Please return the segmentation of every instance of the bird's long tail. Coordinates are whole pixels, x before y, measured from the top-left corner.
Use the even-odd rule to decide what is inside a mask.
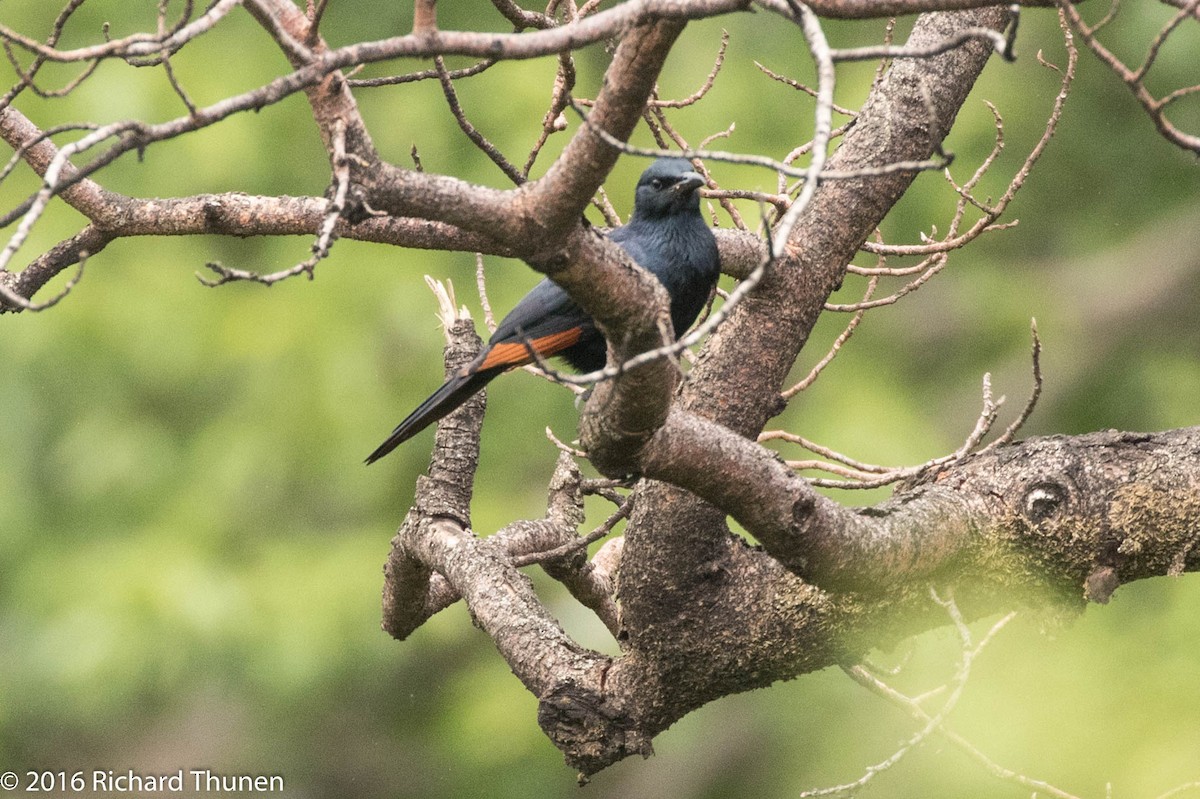
[[[429,425],[441,419],[458,408],[502,371],[489,369],[471,373],[455,375],[449,379],[434,393],[423,402],[398,425],[385,441],[368,456],[364,462],[368,465],[387,455],[399,445],[415,435]]]

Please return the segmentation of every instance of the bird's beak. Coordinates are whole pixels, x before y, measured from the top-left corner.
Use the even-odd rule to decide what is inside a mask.
[[[694,171],[683,174],[672,187],[672,190],[680,194],[685,194],[705,185],[706,182],[703,176]]]

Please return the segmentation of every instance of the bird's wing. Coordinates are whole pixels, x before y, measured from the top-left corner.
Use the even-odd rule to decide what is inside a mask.
[[[510,368],[533,362],[531,349],[541,357],[551,357],[579,342],[582,337],[593,328],[592,320],[569,296],[565,291],[548,279],[544,279],[529,292],[498,325],[481,360],[470,367],[472,371]]]

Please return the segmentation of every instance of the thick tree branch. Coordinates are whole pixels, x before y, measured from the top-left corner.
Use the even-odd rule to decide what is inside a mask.
[[[88,225],[76,235],[59,243],[36,258],[19,273],[0,270],[0,312],[23,309],[31,306],[30,300],[38,290],[63,270],[80,263],[86,258],[101,252],[113,239],[112,235],[92,225]]]
[[[968,542],[962,531],[968,522],[966,510],[957,497],[947,491],[932,491],[918,507],[909,498],[896,513],[873,507],[868,514],[855,512],[818,493],[773,453],[721,426],[683,411],[674,412],[643,451],[644,475],[682,487],[727,512],[761,542],[768,553],[796,573],[826,589],[853,590],[870,593],[885,591],[897,582],[927,577],[944,565]],[[694,468],[699,461],[707,464],[704,470]]]
[[[854,536],[835,542],[848,548],[840,555],[831,541],[827,554],[847,560],[833,571],[840,575],[861,571],[852,559],[872,560],[887,581],[850,593],[823,594],[782,569],[775,559],[727,537],[717,546],[704,545],[709,560],[681,586],[679,574],[664,571],[662,560],[638,564],[639,572],[654,571],[661,597],[652,614],[638,610],[635,646],[609,668],[604,683],[572,684],[573,707],[581,725],[603,725],[605,704],[624,708],[611,740],[628,741],[631,725],[646,740],[710,699],[858,658],[858,652],[945,622],[941,609],[928,601],[929,581],[954,585],[961,605],[974,617],[1009,608],[1016,603],[1081,605],[1083,599],[1105,602],[1119,584],[1146,577],[1200,570],[1200,427],[1149,435],[1108,432],[1084,436],[1034,439],[971,457],[899,493],[893,500],[860,516]],[[696,515],[674,492],[649,490],[641,498],[654,503],[654,516],[665,510]],[[569,740],[555,739],[573,766],[589,771],[606,764],[591,751],[576,751]],[[605,757],[615,759],[629,752],[614,747]],[[644,515],[635,513],[632,525],[644,524]]]
[[[997,4],[984,0],[815,0],[806,4],[817,14],[824,17],[848,19],[878,18],[941,11],[949,11],[978,9]],[[1054,0],[1025,0],[1019,5],[1030,7],[1046,7],[1054,5]]]
[[[566,238],[579,228],[583,212],[620,154],[585,130],[580,130],[543,177],[509,191],[486,189],[451,178],[406,170],[383,163],[370,184],[371,205],[394,214],[439,220],[469,230],[477,231],[511,246],[537,269],[551,275],[568,261]],[[634,28],[621,39],[593,112],[605,129],[624,139],[632,132],[672,45],[682,28],[681,21],[663,21]]]
[[[813,621],[822,618],[812,587],[796,579],[766,555],[744,552],[730,539],[720,510],[682,489],[652,482],[638,490],[638,509],[626,530],[619,589],[633,660],[653,673],[655,663],[670,663],[694,674],[677,674],[662,687],[685,684],[697,692],[688,699],[658,700],[657,707],[707,700],[740,681],[741,689],[794,674],[803,658],[781,640],[814,643]],[[912,180],[913,175],[895,174],[822,184],[792,232],[786,256],[774,263],[758,286],[708,342],[683,391],[681,409],[709,418],[744,436],[755,437],[767,419],[782,408],[778,392],[832,290],[840,283],[847,263]],[[931,59],[898,62],[878,84],[827,168],[848,170],[928,157],[941,142],[992,48],[974,41]],[[838,540],[836,530],[853,531],[847,511],[828,510],[824,502],[800,502],[808,495],[788,480],[790,491],[774,497],[781,543],[794,531],[806,532],[807,544],[822,544],[817,534],[822,522],[832,525],[826,544]],[[1004,11],[992,9],[975,12],[926,15],[918,21],[908,43],[921,48],[951,35],[961,27],[1003,28],[1008,18]],[[763,638],[707,629],[684,609],[715,606],[746,608],[747,614],[727,613],[724,618],[742,629],[761,630],[762,620],[750,622],[756,612],[771,618],[771,646],[763,646]],[[815,560],[791,563],[803,573],[815,568],[832,585],[838,578],[822,566],[845,567],[831,550],[804,553]],[[701,640],[715,638],[746,655],[747,661],[723,659]],[[728,438],[719,435],[706,442],[706,457],[722,460]],[[652,447],[646,450],[655,468],[665,468],[673,461]],[[739,488],[752,494],[752,482],[724,473]],[[760,469],[784,476],[758,456],[750,459]],[[763,595],[743,596],[747,581],[761,588]],[[889,553],[903,562],[913,556],[900,546]],[[770,545],[785,559],[798,547]],[[747,679],[745,663],[756,663]],[[764,541],[774,538],[763,524]],[[753,502],[737,506],[750,513]]]
[[[328,200],[316,197],[258,196],[235,193],[169,198],[137,198],[110,191],[85,177],[64,189],[60,195],[65,202],[93,222],[81,233],[38,258],[10,280],[10,288],[28,300],[58,273],[78,262],[79,251],[96,254],[113,239],[129,236],[188,235],[210,234],[240,236],[316,235],[327,218]],[[370,216],[355,223],[341,218],[333,229],[336,236],[413,248],[479,252],[510,257],[517,254],[513,248],[486,236],[437,221],[389,216]],[[16,108],[0,109],[0,138],[17,150],[36,173],[43,177],[60,150]],[[61,173],[63,182],[72,180],[78,173],[68,159]]]
[[[470,506],[479,454],[479,438],[485,404],[485,396],[481,392],[449,416],[438,427],[429,469],[418,481],[413,505],[393,541],[391,551],[384,568],[385,580],[383,591],[383,628],[396,638],[402,639],[461,592],[447,591],[444,585],[431,583],[432,563],[415,550],[416,543],[432,524],[442,521],[460,530],[470,526]],[[469,318],[461,318],[453,297],[444,292],[439,295],[443,325],[447,340],[445,357],[447,374],[457,370],[474,358],[482,344]]]
[[[794,229],[789,256],[776,262],[753,293],[709,340],[683,391],[681,409],[715,420],[746,437],[756,436],[766,420],[783,408],[778,392],[832,290],[840,284],[846,264],[910,183],[912,176],[890,175],[855,181],[838,181],[821,185],[811,206]],[[873,90],[856,123],[831,158],[829,167],[847,169],[928,156],[942,139],[990,53],[990,47],[972,42],[933,59],[899,62]],[[626,532],[626,560],[620,576],[620,590],[635,645],[672,639],[657,628],[642,640],[643,623],[661,617],[662,584],[681,586],[681,592],[700,591],[691,575],[725,550],[724,513],[682,490],[656,487],[646,506],[663,510],[630,524]],[[988,25],[1000,29],[1007,19],[1004,11],[986,11],[928,15],[918,20],[909,42],[919,46],[952,34],[957,27]],[[802,524],[822,507],[786,505],[788,513],[778,524]]]
[[[238,236],[316,235],[327,213],[327,200],[319,197],[259,196],[238,193],[210,194],[170,198],[137,198],[108,190],[87,177],[66,188],[59,196],[93,223],[76,237],[39,257],[11,280],[9,287],[28,300],[58,273],[77,263],[80,250],[95,256],[110,241],[124,236],[189,235],[212,234]],[[356,222],[340,219],[334,230],[336,237],[396,245],[407,248],[476,252],[507,257],[518,257],[522,252],[511,244],[443,222],[389,215],[368,217]],[[15,107],[0,110],[0,138],[20,153],[32,169],[41,177],[59,151],[52,141]],[[752,269],[764,252],[761,238],[745,231],[717,230],[724,270],[741,277]],[[77,173],[68,160],[62,174],[68,180]]]
[[[435,568],[465,600],[477,623],[492,639],[516,675],[535,696],[545,697],[564,683],[576,680],[589,682],[598,681],[609,665],[609,658],[584,650],[571,640],[538,600],[528,579],[510,564],[507,555],[495,541],[475,537],[449,519],[427,521],[423,529],[413,528],[405,543],[407,549],[421,561]]]
[[[622,141],[631,134],[654,90],[657,80],[672,46],[685,24],[676,20],[664,20],[629,31],[623,38],[606,73],[604,85],[594,104],[591,117],[593,123]],[[548,233],[578,220],[615,163],[620,153],[596,137],[585,127],[577,132],[543,178],[526,186],[529,203],[542,217],[538,222]]]
[[[732,427],[746,436],[757,435],[767,419],[783,408],[769,399],[777,394],[832,290],[841,284],[847,263],[915,178],[914,173],[824,183],[818,190],[814,202],[792,231],[791,256],[768,271],[751,302],[744,303],[710,342],[684,398],[686,406]],[[933,58],[898,62],[872,91],[855,124],[830,159],[828,168],[845,170],[928,158],[944,139],[977,76],[990,56],[991,45],[973,41]],[[991,27],[1001,31],[1007,22],[1007,12],[988,8],[983,11],[926,15],[919,19],[907,44],[920,48],[951,36],[959,27]],[[755,370],[736,369],[736,365],[760,360],[768,353],[771,360]]]

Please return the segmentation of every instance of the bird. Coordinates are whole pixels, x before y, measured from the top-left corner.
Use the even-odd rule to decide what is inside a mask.
[[[628,223],[612,230],[608,235],[639,265],[660,280],[670,298],[670,314],[676,337],[681,336],[694,322],[707,303],[719,276],[719,256],[715,237],[701,215],[698,190],[706,181],[685,158],[666,157],[657,159],[642,173],[636,186],[634,208]],[[608,344],[590,316],[557,284],[545,277],[501,320],[488,342],[475,359],[449,377],[442,386],[410,413],[364,461],[371,465],[428,426],[454,411],[501,373],[534,362],[531,350],[541,359],[560,357],[582,373],[604,368]]]

